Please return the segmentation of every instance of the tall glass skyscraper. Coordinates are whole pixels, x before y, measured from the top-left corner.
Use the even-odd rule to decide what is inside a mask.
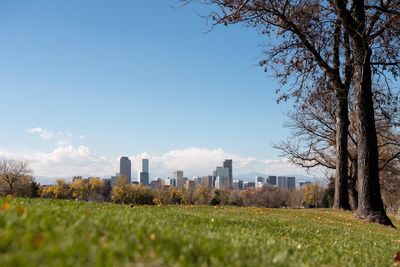
[[[233,189],[233,175],[232,164],[232,160],[230,159],[226,159],[223,163],[223,167],[229,169],[229,189]]]
[[[149,160],[147,159],[142,159],[142,172],[140,172],[139,177],[140,184],[144,185],[148,185],[150,184],[149,169]]]
[[[129,181],[127,182],[131,183],[131,162],[128,157],[124,157],[126,156],[120,158],[120,176],[124,177]]]

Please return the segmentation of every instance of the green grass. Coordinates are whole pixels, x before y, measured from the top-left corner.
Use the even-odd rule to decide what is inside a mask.
[[[396,251],[400,250],[400,231],[375,224],[355,220],[351,213],[328,210],[303,210],[191,206],[135,206],[55,200],[27,199],[10,199],[0,198],[0,266],[205,266],[392,266],[392,258]]]

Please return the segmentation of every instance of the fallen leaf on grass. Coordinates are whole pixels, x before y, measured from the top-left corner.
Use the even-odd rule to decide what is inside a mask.
[[[22,215],[25,211],[25,210],[24,206],[20,205],[17,205],[16,210],[18,214],[18,215]]]
[[[1,205],[1,210],[5,210],[9,209],[10,205],[8,202],[4,202],[2,206]]]

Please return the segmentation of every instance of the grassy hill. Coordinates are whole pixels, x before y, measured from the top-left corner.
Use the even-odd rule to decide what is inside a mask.
[[[351,213],[328,210],[303,210],[191,206],[134,206],[55,200],[27,199],[12,199],[0,198],[0,266],[193,266],[387,266],[392,266],[393,256],[400,248],[400,231],[382,226],[355,220]]]

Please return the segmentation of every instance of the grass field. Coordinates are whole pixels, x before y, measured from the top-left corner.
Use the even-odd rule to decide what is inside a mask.
[[[400,249],[400,231],[382,226],[363,222],[354,219],[351,213],[328,210],[305,210],[188,206],[134,206],[55,200],[27,199],[12,199],[0,198],[0,266],[193,266],[373,266],[392,266],[394,253]]]

